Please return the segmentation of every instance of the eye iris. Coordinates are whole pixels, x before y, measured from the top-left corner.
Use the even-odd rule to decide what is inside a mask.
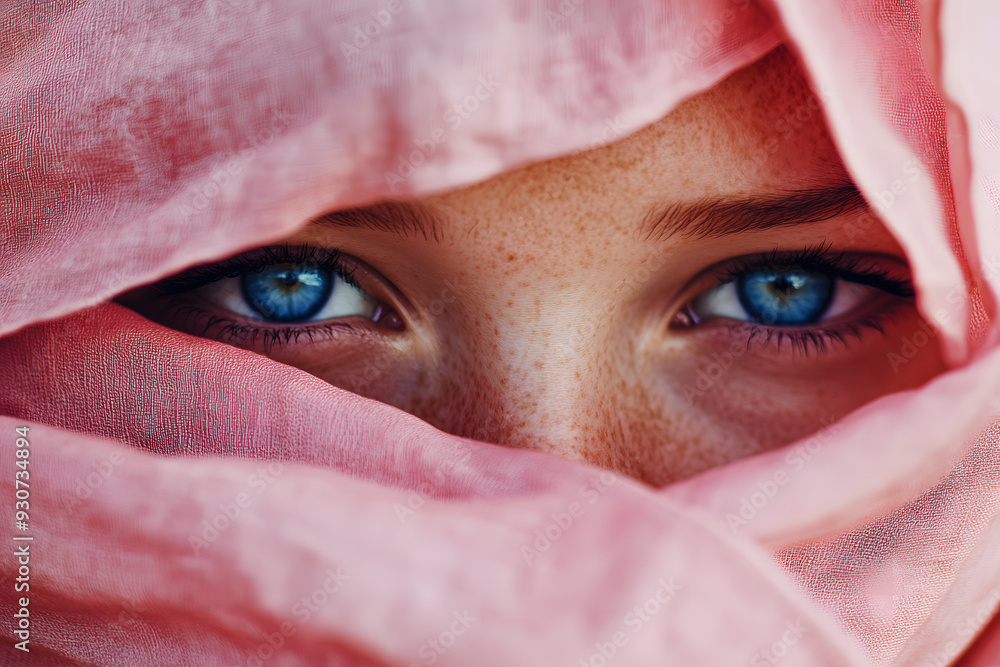
[[[278,322],[299,322],[307,320],[320,311],[329,299],[333,290],[334,278],[330,270],[310,266],[290,264],[279,264],[266,267],[261,272],[243,274],[240,279],[240,287],[243,298],[263,319]]]
[[[767,270],[755,270],[737,279],[737,291],[741,305],[754,321],[765,324],[797,326],[816,322],[828,309],[834,294],[834,279],[826,274],[794,270],[781,271]]]

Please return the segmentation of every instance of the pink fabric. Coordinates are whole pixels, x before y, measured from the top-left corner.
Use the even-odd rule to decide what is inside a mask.
[[[0,445],[4,461],[13,461],[17,426],[31,426],[31,653],[2,645],[2,664],[537,665],[617,664],[766,665],[790,665],[942,665],[954,663],[982,632],[1000,604],[1000,400],[1000,355],[991,318],[1000,283],[995,266],[1000,234],[1000,103],[996,86],[998,10],[985,2],[779,1],[763,7],[749,0],[425,3],[404,0],[375,38],[359,38],[381,3],[214,2],[60,3],[4,8],[0,137],[4,161],[0,251]],[[355,396],[263,357],[161,328],[106,300],[120,291],[191,265],[282,237],[317,211],[460,186],[518,166],[613,140],[663,116],[679,102],[769,51],[787,38],[825,96],[830,124],[848,167],[909,253],[924,314],[937,325],[954,369],[921,389],[878,399],[811,439],[725,466],[659,491],[566,460],[450,437],[395,409]],[[399,162],[440,126],[445,109],[482,84],[491,96],[410,173]],[[9,538],[0,558],[0,629],[13,639],[18,545]],[[741,525],[732,516],[778,469],[790,472],[790,483]],[[963,664],[980,667],[1000,660],[1000,630],[994,622]],[[885,195],[908,166],[923,174],[904,194]],[[13,468],[4,465],[3,497],[15,497]]]

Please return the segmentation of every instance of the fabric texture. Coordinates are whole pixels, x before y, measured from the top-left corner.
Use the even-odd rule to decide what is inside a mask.
[[[994,309],[1000,286],[1000,90],[993,80],[1000,64],[1000,7],[984,1],[828,0],[638,0],[634,2],[482,0],[474,3],[210,0],[206,1],[9,3],[2,8],[0,286],[0,438],[3,497],[15,498],[16,427],[30,427],[30,532],[19,533],[10,513],[0,565],[3,665],[771,665],[990,666],[1000,659],[1000,554],[1000,363]],[[882,397],[803,442],[731,463],[658,491],[581,464],[454,437],[386,405],[358,397],[262,356],[160,327],[107,299],[188,266],[285,237],[317,211],[456,188],[529,163],[603,145],[641,128],[784,42],[795,50],[825,103],[828,122],[852,177],[909,254],[922,310],[954,368],[918,390]],[[18,549],[30,533],[30,654],[16,649]],[[481,89],[484,100],[457,123],[445,120],[448,108]],[[752,500],[779,469],[790,481],[762,504]],[[754,502],[753,518],[732,522],[745,502]]]

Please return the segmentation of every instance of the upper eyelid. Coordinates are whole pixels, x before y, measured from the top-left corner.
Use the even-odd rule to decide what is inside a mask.
[[[151,286],[157,292],[167,295],[185,293],[225,278],[235,278],[252,270],[262,270],[267,266],[280,263],[302,263],[315,260],[317,255],[321,256],[319,263],[336,272],[354,286],[361,287],[354,281],[354,275],[358,268],[350,257],[343,255],[339,249],[314,246],[303,244],[294,246],[286,244],[285,246],[265,246],[214,262],[198,265],[162,279]],[[291,254],[293,250],[298,254]]]
[[[682,291],[685,291],[693,285],[702,282],[706,275],[714,275],[721,283],[731,281],[741,274],[750,270],[770,267],[779,268],[797,266],[807,270],[826,271],[839,277],[850,276],[846,279],[891,291],[895,288],[905,288],[906,293],[898,296],[913,296],[912,280],[905,260],[878,253],[863,253],[848,251],[835,251],[829,246],[823,244],[819,246],[808,246],[800,250],[773,250],[769,252],[755,253],[729,258],[715,264],[699,273],[687,283]],[[906,268],[902,271],[894,271],[892,265]]]

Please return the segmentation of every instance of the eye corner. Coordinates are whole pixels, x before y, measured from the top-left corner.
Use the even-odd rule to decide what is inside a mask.
[[[673,315],[668,325],[669,330],[681,331],[690,329],[702,323],[702,321],[698,316],[692,307],[694,301],[690,301]]]

